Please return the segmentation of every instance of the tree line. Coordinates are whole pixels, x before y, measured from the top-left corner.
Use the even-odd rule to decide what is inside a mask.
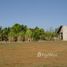
[[[37,27],[33,28],[28,28],[27,25],[23,25],[22,23],[22,25],[17,23],[15,24],[14,25],[10,27],[6,27],[4,28],[0,27],[0,41],[8,41],[12,42],[21,41],[33,41],[46,40],[54,40],[54,37],[58,36],[57,35],[56,31],[46,31],[42,28]]]

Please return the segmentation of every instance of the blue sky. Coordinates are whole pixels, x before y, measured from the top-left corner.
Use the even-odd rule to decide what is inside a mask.
[[[37,26],[42,28],[47,29],[51,27],[55,27],[54,28],[59,26],[62,25],[67,25],[67,0],[0,0],[0,26],[7,27],[7,26],[11,26],[15,23],[18,23],[26,25],[29,27],[33,27]]]

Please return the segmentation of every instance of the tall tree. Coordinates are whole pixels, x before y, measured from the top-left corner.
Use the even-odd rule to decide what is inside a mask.
[[[26,40],[30,41],[32,38],[32,31],[29,29],[27,29],[25,36]]]
[[[2,27],[0,27],[0,40],[1,42],[3,37],[2,36]]]
[[[22,29],[21,25],[16,23],[16,24],[13,25],[11,29],[11,31],[12,31],[17,34],[17,33],[21,31]]]
[[[18,37],[18,41],[25,41],[25,31],[21,31],[20,33],[19,31]]]
[[[33,39],[35,40],[39,40],[40,38],[40,31],[38,27],[35,27],[33,34]]]
[[[8,29],[10,28],[5,27],[7,28],[3,28],[2,31],[2,38],[4,41],[8,41],[8,35],[10,30]]]
[[[8,35],[9,39],[9,41],[13,42],[11,41],[17,41],[17,35],[14,33],[16,32],[10,31]]]

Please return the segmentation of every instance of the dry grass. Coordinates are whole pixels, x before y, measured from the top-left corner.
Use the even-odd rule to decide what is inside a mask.
[[[0,67],[67,67],[67,42],[61,41],[47,41],[43,42],[30,42],[16,43],[0,43]],[[49,53],[53,53],[58,55],[54,57],[55,56],[48,56],[47,58],[43,57],[45,56],[37,57],[37,54],[38,52],[47,53],[45,54]]]

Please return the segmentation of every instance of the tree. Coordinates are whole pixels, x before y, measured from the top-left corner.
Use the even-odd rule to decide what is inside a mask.
[[[22,31],[22,26],[21,25],[16,23],[16,24],[13,25],[11,29],[11,31],[12,31],[17,34],[18,32]]]
[[[2,40],[7,41],[8,41],[8,36],[10,29],[6,27],[7,28],[3,28],[2,31]]]
[[[19,31],[18,37],[18,41],[25,41],[25,33],[26,32],[22,31],[20,33]]]
[[[17,35],[12,31],[11,30],[8,36],[9,37],[9,41],[13,42],[11,41],[17,41]]]
[[[40,31],[38,27],[35,27],[33,34],[33,39],[35,40],[39,40],[40,38]]]
[[[0,40],[1,42],[3,37],[2,36],[2,27],[0,27]]]
[[[40,33],[39,31],[40,35],[38,36],[40,36],[40,40],[45,40],[45,38],[44,29],[43,28],[39,29]]]
[[[35,27],[33,34],[33,39],[36,40],[44,40],[45,39],[44,34],[44,29],[42,28]]]
[[[25,38],[26,40],[31,41],[32,37],[32,31],[29,29],[26,30]]]
[[[21,25],[21,27],[22,31],[26,32],[27,28],[27,26],[25,25]]]

